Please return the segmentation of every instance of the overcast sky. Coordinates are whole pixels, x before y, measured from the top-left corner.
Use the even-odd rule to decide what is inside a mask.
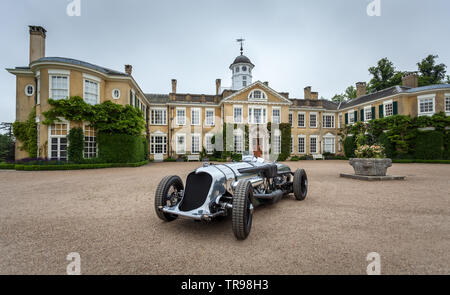
[[[388,57],[399,70],[417,70],[416,63],[430,53],[440,55],[439,61],[450,66],[450,1],[446,0],[381,0],[381,16],[368,17],[366,10],[369,0],[252,1],[248,0],[229,1],[199,0],[170,1],[118,0],[81,0],[81,16],[70,17],[65,13],[70,0],[2,0],[0,12],[0,33],[3,40],[0,44],[0,121],[15,121],[15,77],[2,69],[28,65],[29,53],[28,25],[41,25],[47,29],[46,55],[74,58],[117,70],[123,71],[124,64],[132,64],[134,77],[145,93],[168,93],[170,89],[170,79],[177,78],[179,92],[212,94],[215,90],[215,79],[221,78],[223,86],[231,86],[231,74],[228,67],[239,53],[239,45],[234,41],[241,36],[245,38],[245,53],[256,66],[253,72],[254,80],[269,81],[271,87],[278,91],[290,92],[291,97],[303,98],[303,88],[309,85],[322,96],[328,99],[358,81],[369,81],[369,75],[367,69],[383,57]]]

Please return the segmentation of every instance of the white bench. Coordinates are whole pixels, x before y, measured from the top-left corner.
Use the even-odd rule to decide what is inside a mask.
[[[188,163],[190,161],[200,161],[200,156],[198,155],[188,155],[187,158]]]
[[[323,160],[324,159],[322,154],[314,154],[313,157],[314,160],[319,160],[317,159]]]
[[[163,162],[164,160],[164,155],[162,154],[155,154],[154,157],[154,162]]]

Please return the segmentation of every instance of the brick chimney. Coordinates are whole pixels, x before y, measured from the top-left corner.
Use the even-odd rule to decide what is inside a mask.
[[[413,88],[417,88],[418,86],[418,73],[416,72],[409,72],[405,74],[402,79],[402,86],[410,87]]]
[[[177,81],[176,79],[172,79],[172,93],[176,94],[177,90]]]
[[[125,73],[130,76],[132,75],[132,69],[133,69],[132,65],[125,65]]]
[[[29,58],[30,63],[39,59],[45,57],[45,50],[46,32],[47,32],[43,27],[39,26],[29,26],[30,42],[30,60]]]
[[[366,82],[357,82],[356,85],[356,95],[358,99],[360,97],[366,95],[367,91]]]
[[[311,99],[311,86],[308,86],[304,88],[304,99]]]
[[[221,79],[216,79],[216,95],[219,95],[220,94],[221,84]]]
[[[319,96],[318,92],[311,92],[311,99],[316,100],[318,100],[318,96]]]

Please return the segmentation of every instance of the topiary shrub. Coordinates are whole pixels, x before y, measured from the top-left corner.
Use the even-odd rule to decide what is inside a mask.
[[[68,136],[69,145],[68,146],[68,158],[70,162],[76,163],[80,163],[83,161],[84,141],[84,133],[82,128],[72,128],[69,133]]]
[[[141,136],[136,136],[125,134],[115,134],[99,133],[98,136],[99,153],[99,157],[103,162],[110,163],[134,163],[139,162],[145,160],[145,154],[143,140]]]
[[[444,138],[443,133],[436,131],[428,131],[424,132],[418,132],[415,142],[415,158],[418,159],[432,160],[435,159],[442,159],[443,155]]]
[[[344,141],[344,151],[346,158],[354,158],[355,156],[354,152],[356,148],[355,136],[347,136]]]

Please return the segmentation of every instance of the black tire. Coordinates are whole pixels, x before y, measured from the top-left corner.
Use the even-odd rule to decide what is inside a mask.
[[[245,180],[239,182],[236,188],[234,197],[233,198],[232,221],[232,227],[235,237],[239,240],[245,240],[248,236],[250,232],[252,224],[253,210],[253,206],[252,202],[253,196],[253,188],[249,180]]]
[[[295,171],[294,175],[293,186],[293,190],[295,198],[300,201],[304,200],[306,198],[308,189],[308,182],[307,175],[304,169],[299,169]]]
[[[176,176],[165,176],[160,182],[157,188],[155,195],[155,210],[159,218],[167,222],[171,222],[178,218],[178,216],[162,212],[159,208],[167,205],[168,196],[170,188],[172,187],[178,191],[184,190],[184,186],[182,181],[180,177]]]

